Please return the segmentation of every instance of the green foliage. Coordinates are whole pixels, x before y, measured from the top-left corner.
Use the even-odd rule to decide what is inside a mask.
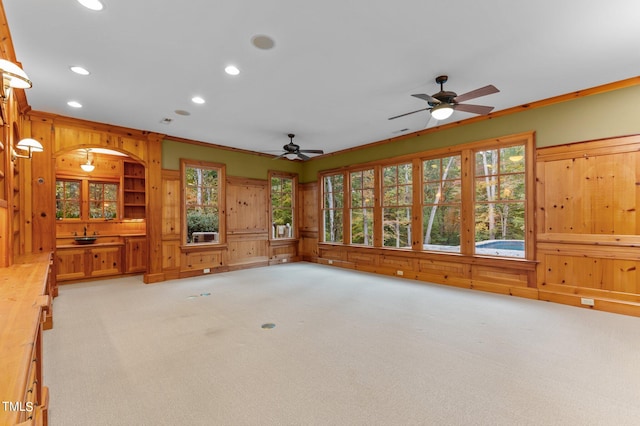
[[[213,211],[206,212],[199,209],[187,211],[187,242],[192,242],[192,236],[193,232],[218,232],[219,228],[219,216],[217,212],[211,212]]]

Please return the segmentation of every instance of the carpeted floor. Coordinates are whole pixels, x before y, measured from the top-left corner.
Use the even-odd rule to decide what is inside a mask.
[[[350,271],[308,263],[296,263],[144,285],[140,276],[62,286],[55,302],[54,328],[44,333],[44,381],[50,388],[50,425],[510,425],[640,425],[640,319],[548,303]]]

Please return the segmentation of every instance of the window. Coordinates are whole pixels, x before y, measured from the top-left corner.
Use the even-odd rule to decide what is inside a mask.
[[[512,257],[524,257],[525,219],[526,180],[525,175],[525,145],[517,145],[497,149],[481,150],[475,152],[475,253],[479,254]]]
[[[223,229],[224,221],[224,197],[225,165],[197,161],[181,160],[181,174],[183,181],[184,218],[183,231],[183,240],[186,244],[219,243],[224,235]]]
[[[406,249],[464,256],[485,255],[507,258],[532,259],[534,243],[525,237],[534,233],[533,206],[526,200],[534,198],[534,172],[531,159],[534,148],[533,134],[526,133],[403,156],[395,159],[384,160],[321,172],[319,180],[321,192],[321,241],[380,248]]]
[[[422,210],[423,224],[423,246],[425,250],[432,250],[452,252],[460,252],[461,189],[461,155],[426,160],[422,162],[423,190]]]
[[[295,238],[295,206],[297,179],[296,175],[283,174],[276,172],[269,172],[270,192],[270,203],[272,228],[271,233],[271,238],[276,239]]]
[[[351,243],[373,246],[374,219],[375,183],[375,169],[368,169],[352,172],[350,174],[350,187],[351,193],[350,214],[351,236]]]
[[[89,182],[89,219],[96,219],[100,218],[109,220],[117,218],[118,206],[118,185],[114,183],[96,182]]]
[[[322,211],[324,236],[322,241],[329,242],[343,242],[343,234],[344,194],[344,178],[343,174],[334,174],[323,177],[323,202]]]
[[[81,216],[81,181],[77,180],[56,180],[56,219],[60,220],[67,219],[79,219]]]
[[[412,237],[411,233],[412,205],[412,163],[405,164],[382,167],[382,191],[383,231],[383,247],[411,248]]]
[[[87,220],[93,219],[108,220],[117,219],[120,217],[119,210],[119,196],[120,186],[117,182],[67,179],[58,178],[56,181],[56,220],[76,219]]]

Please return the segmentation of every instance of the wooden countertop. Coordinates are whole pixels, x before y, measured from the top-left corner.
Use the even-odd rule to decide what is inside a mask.
[[[25,256],[16,260],[20,262],[5,268],[0,268],[0,373],[0,400],[14,402],[23,401],[26,393],[26,380],[32,361],[32,354],[38,331],[42,318],[42,308],[50,303],[49,296],[45,296],[49,263],[49,254]],[[0,424],[14,424],[18,422],[20,412],[0,410]]]

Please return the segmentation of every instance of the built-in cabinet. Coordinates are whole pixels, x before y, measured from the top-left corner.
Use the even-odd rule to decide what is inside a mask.
[[[145,272],[146,270],[148,253],[148,245],[146,237],[125,237],[124,256],[125,273]]]
[[[42,333],[46,326],[47,318],[51,313],[50,254],[43,254],[18,257],[13,265],[0,269],[0,310],[3,316],[0,325],[0,379],[0,393],[4,405],[0,410],[0,425],[26,424],[31,425],[48,425],[48,388],[43,385],[43,354]]]
[[[98,243],[87,245],[77,245],[70,241],[60,245],[56,250],[55,263],[57,281],[63,282],[97,278],[144,272],[146,271],[148,252],[148,245],[146,236],[124,236],[120,237],[105,237],[110,242]]]
[[[56,261],[57,281],[65,281],[110,276],[122,274],[123,270],[122,263],[122,243],[111,244],[102,244],[89,247],[78,246],[77,248],[61,247],[56,249]]]

